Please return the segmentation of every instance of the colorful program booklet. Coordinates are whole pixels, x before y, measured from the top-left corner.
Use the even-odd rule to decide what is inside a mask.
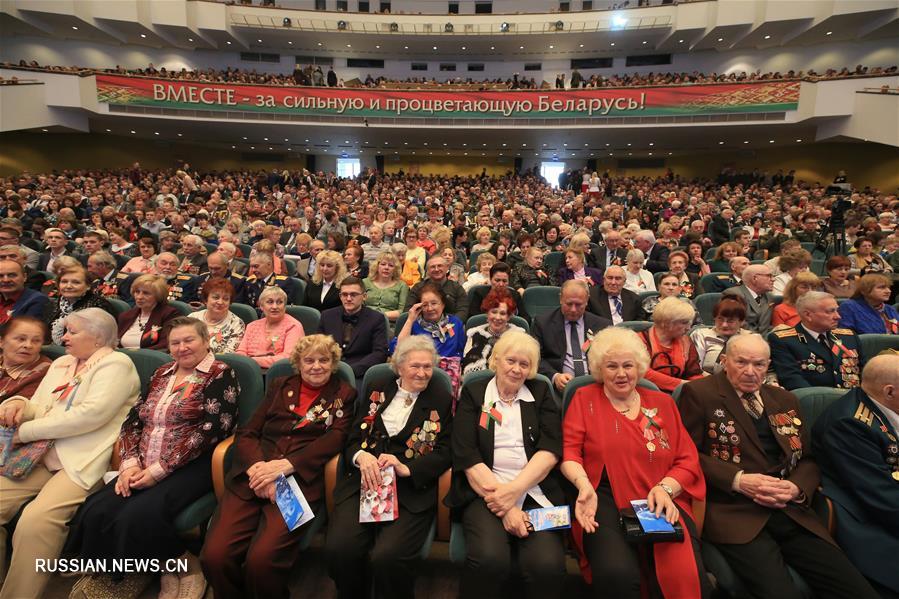
[[[15,432],[15,428],[0,427],[0,466],[5,465],[9,457],[12,447],[12,442]]]
[[[532,528],[535,532],[539,531],[550,530],[566,529],[571,527],[570,512],[569,506],[558,506],[528,510],[525,512]]]
[[[293,531],[315,517],[306,499],[293,476],[285,477],[282,473],[276,481],[276,495],[275,499],[287,526],[288,530]]]
[[[360,490],[360,504],[359,519],[360,523],[394,521],[398,516],[398,504],[395,472],[393,466],[388,466],[381,469],[381,486],[374,490]]]
[[[644,499],[640,500],[633,500],[630,502],[644,533],[650,534],[655,533],[674,533],[675,529],[670,523],[665,520],[664,516],[656,516],[648,507],[648,501]]]

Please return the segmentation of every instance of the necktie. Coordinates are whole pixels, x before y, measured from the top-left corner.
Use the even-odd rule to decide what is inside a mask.
[[[574,376],[581,376],[585,374],[583,363],[583,355],[581,349],[581,344],[578,333],[577,322],[570,322],[570,341]]]
[[[823,345],[828,348],[830,348],[830,341],[827,336],[827,335],[823,333],[818,336],[818,338],[819,342]]]
[[[762,297],[763,296],[759,295],[757,297],[756,295],[755,301],[757,305],[761,305]]]
[[[620,317],[622,316],[622,306],[623,308],[622,302],[619,296],[613,296],[612,298],[615,309],[616,314]]]
[[[740,395],[741,401],[748,414],[755,419],[759,419],[762,415],[764,408],[762,401],[753,393],[744,393]]]

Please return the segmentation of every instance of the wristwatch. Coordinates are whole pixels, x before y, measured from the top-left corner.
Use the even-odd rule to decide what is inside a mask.
[[[664,490],[669,496],[669,497],[673,497],[674,492],[673,488],[670,485],[660,482],[656,484],[658,486]]]

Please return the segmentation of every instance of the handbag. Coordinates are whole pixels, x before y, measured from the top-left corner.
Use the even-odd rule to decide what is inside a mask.
[[[674,529],[673,532],[654,532],[648,533],[644,531],[633,508],[629,507],[619,511],[619,515],[620,525],[625,536],[626,541],[630,543],[639,545],[666,542],[682,542],[684,538],[683,527],[679,521],[671,525]]]
[[[44,439],[20,445],[11,450],[5,462],[0,468],[0,476],[16,480],[27,477],[33,469],[35,465],[39,463],[54,444],[54,440]]]

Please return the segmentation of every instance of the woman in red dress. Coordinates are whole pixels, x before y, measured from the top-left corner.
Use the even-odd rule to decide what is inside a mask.
[[[638,380],[648,369],[649,355],[636,333],[627,329],[609,327],[593,337],[588,356],[590,370],[598,382],[578,389],[567,409],[563,425],[563,461],[560,470],[578,490],[572,533],[581,557],[581,566],[585,579],[593,582],[593,597],[638,598],[654,590],[667,599],[693,599],[709,595],[708,581],[702,564],[691,503],[705,498],[705,483],[699,464],[697,451],[683,427],[674,401],[668,394],[637,387]],[[637,546],[629,544],[619,524],[619,510],[630,507],[631,500],[647,499],[650,510],[672,523],[683,521],[684,540]]]

